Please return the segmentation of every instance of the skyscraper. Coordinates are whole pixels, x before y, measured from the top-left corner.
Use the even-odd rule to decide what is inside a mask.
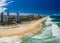
[[[1,16],[1,23],[3,23],[4,13],[2,11]]]
[[[20,18],[19,12],[17,12],[17,16],[16,21],[17,23],[21,23]]]
[[[8,11],[7,14],[7,23],[11,22],[8,20],[10,20],[9,13]]]

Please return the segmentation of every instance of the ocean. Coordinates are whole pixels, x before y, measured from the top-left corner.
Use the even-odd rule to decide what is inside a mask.
[[[52,20],[52,22],[56,22],[57,25],[60,26],[60,16],[50,16]]]
[[[40,34],[36,36],[35,36],[32,38],[21,43],[60,43],[60,16],[47,16],[47,18],[45,22],[46,26],[47,25],[44,29],[46,30],[42,30],[44,31]]]

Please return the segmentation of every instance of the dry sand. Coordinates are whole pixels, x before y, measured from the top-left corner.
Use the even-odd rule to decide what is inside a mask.
[[[18,36],[25,34],[24,33],[32,32],[37,30],[42,27],[40,25],[43,20],[45,20],[45,18],[43,18],[41,19],[32,21],[22,24],[15,25],[9,26],[0,26],[0,37],[13,36],[19,35]]]

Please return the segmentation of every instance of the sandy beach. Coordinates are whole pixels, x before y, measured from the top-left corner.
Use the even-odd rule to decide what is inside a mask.
[[[0,37],[13,36],[17,36],[15,35],[19,36],[22,35],[26,33],[33,32],[39,29],[40,28],[42,27],[40,25],[43,20],[45,20],[45,18],[41,18],[43,19],[35,20],[22,24],[15,25],[11,26],[6,26],[8,27],[4,26],[6,27],[0,26]]]

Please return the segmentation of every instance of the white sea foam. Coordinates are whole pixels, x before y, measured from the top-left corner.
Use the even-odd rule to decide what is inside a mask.
[[[45,24],[48,26],[44,28],[45,30],[40,34],[33,37],[33,38],[40,39],[46,38],[54,36],[55,37],[60,37],[60,27],[58,27],[58,25],[50,20],[53,20],[48,16],[45,23]]]

